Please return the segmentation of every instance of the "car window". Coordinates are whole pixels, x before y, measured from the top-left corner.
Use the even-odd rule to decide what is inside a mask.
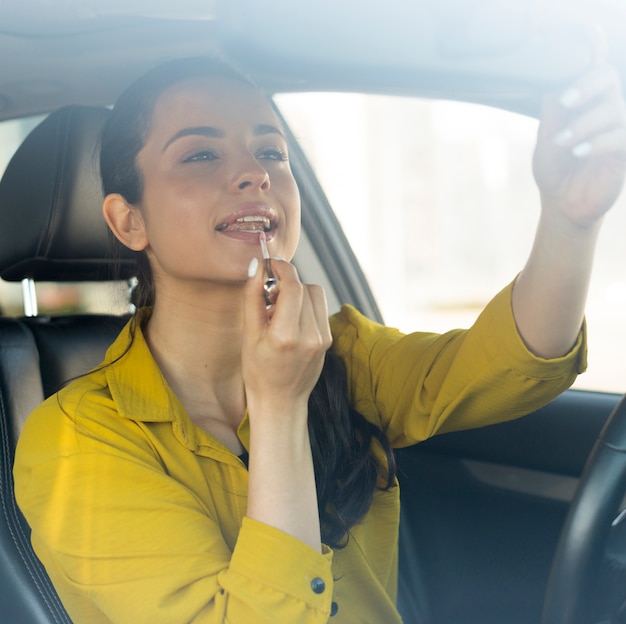
[[[39,314],[57,314],[79,312],[121,313],[128,310],[128,287],[126,283],[64,283],[60,284],[43,282],[36,285]],[[29,132],[42,120],[44,116],[33,116],[0,123],[0,176],[4,171],[12,156]],[[0,281],[0,316],[22,316],[24,308],[21,283]]]
[[[276,101],[317,174],[368,279],[386,323],[406,331],[417,330],[441,331],[470,325],[490,298],[520,271],[529,252],[539,212],[539,197],[531,174],[531,159],[538,121],[517,114],[466,103],[351,94],[304,94],[278,95]],[[587,313],[590,346],[588,371],[577,380],[576,387],[621,392],[626,388],[626,352],[614,345],[626,344],[626,246],[620,241],[626,229],[626,208],[623,197],[609,216],[601,238]]]

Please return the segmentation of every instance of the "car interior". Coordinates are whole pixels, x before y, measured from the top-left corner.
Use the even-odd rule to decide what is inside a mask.
[[[130,314],[83,312],[38,315],[34,294],[39,283],[101,283],[133,280],[133,257],[110,236],[102,219],[97,154],[99,132],[118,93],[135,77],[162,59],[220,52],[244,67],[269,94],[308,91],[346,91],[471,101],[537,117],[541,93],[579,73],[589,62],[591,45],[580,18],[564,23],[534,3],[486,2],[473,8],[453,0],[437,4],[392,2],[384,13],[367,3],[357,11],[353,2],[323,2],[307,8],[274,0],[262,5],[246,0],[209,3],[187,0],[174,9],[167,3],[68,3],[57,12],[45,0],[11,0],[0,8],[0,52],[6,60],[0,68],[0,117],[3,121],[41,114],[42,119],[11,157],[0,181],[0,280],[22,285],[26,311],[0,319],[0,620],[12,623],[71,622],[30,545],[30,530],[14,500],[12,469],[16,442],[29,411],[69,381],[96,366]],[[626,484],[626,410],[619,392],[571,389],[537,412],[508,423],[440,436],[397,452],[402,503],[398,605],[405,622],[419,624],[565,624],[626,621],[626,532],[621,514]],[[304,280],[324,285],[331,309],[350,302],[371,318],[383,320],[378,302],[303,149],[293,137],[292,166],[303,197],[303,237],[294,260]],[[626,45],[626,36],[613,47],[616,60]],[[609,36],[614,25],[604,21]]]

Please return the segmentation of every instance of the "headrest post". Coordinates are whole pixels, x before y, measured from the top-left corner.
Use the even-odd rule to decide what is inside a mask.
[[[33,279],[29,278],[24,278],[21,282],[22,286],[22,290],[24,314],[27,317],[36,317],[38,314],[38,307],[35,283]]]

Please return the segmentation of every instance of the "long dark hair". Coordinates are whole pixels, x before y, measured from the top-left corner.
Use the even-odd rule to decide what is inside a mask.
[[[376,488],[388,489],[395,484],[395,462],[390,444],[383,432],[350,406],[348,401],[346,372],[340,359],[329,350],[320,377],[310,397],[308,424],[314,465],[322,538],[325,544],[335,548],[345,546],[350,528],[361,520],[370,508]],[[139,204],[143,194],[143,178],[136,159],[149,134],[153,109],[159,96],[164,90],[181,81],[199,77],[228,77],[255,86],[247,77],[225,63],[212,59],[199,58],[171,61],[152,70],[137,81],[120,96],[104,129],[101,142],[100,167],[104,194],[119,193],[131,204]],[[155,292],[149,260],[144,252],[137,253],[137,282],[130,300],[138,308],[155,305]],[[373,445],[378,445],[387,459],[384,467],[376,458]]]

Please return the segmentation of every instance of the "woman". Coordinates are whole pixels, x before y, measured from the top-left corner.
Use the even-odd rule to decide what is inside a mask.
[[[535,155],[535,175],[542,197],[542,212],[532,253],[520,275],[489,304],[471,329],[438,335],[420,333],[407,336],[369,321],[347,305],[329,321],[322,289],[301,283],[290,262],[298,241],[300,204],[281,124],[260,92],[238,74],[205,60],[164,64],[136,82],[119,100],[102,138],[103,215],[116,238],[139,255],[139,286],[134,296],[139,311],[109,350],[102,366],[69,385],[31,414],[20,440],[15,469],[17,499],[32,528],[33,543],[71,617],[78,622],[327,622],[396,622],[398,498],[391,447],[411,444],[441,432],[483,425],[529,413],[558,394],[584,369],[583,310],[595,243],[602,218],[621,190],[626,153],[626,121],[618,81],[609,67],[597,66],[562,94],[547,98]],[[276,301],[267,308],[259,239],[263,230],[280,287]]]

